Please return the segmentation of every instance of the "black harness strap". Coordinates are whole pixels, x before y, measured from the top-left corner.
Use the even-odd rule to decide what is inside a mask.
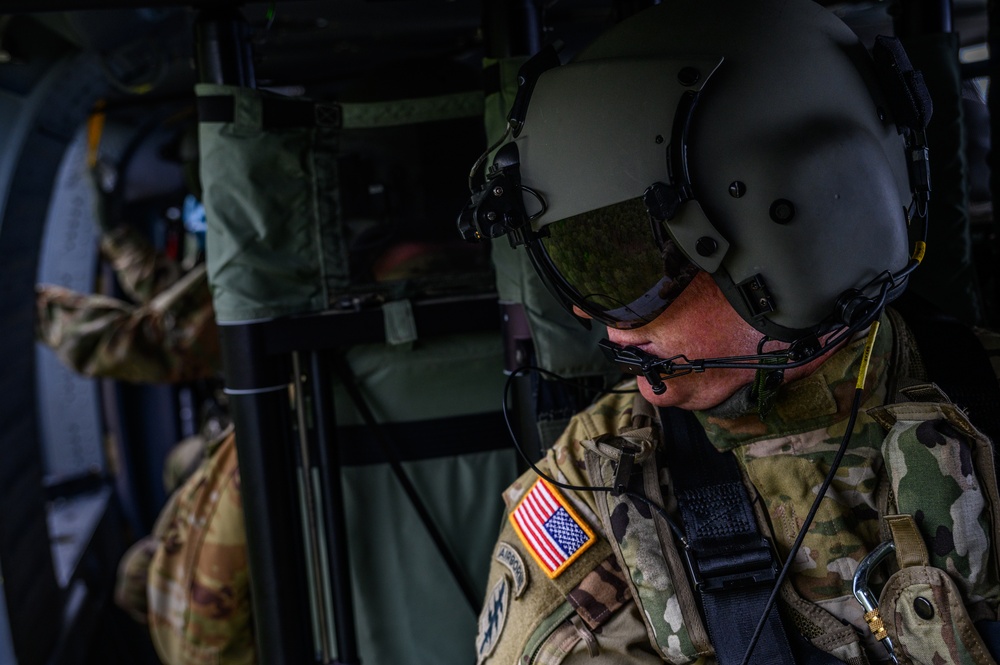
[[[734,455],[717,451],[692,413],[668,407],[659,411],[664,431],[668,438],[665,453],[688,544],[686,551],[689,573],[700,599],[708,633],[720,665],[740,664],[766,604],[777,575],[777,567],[770,543],[760,532]],[[796,662],[778,611],[773,607],[749,663],[763,665],[792,665]]]

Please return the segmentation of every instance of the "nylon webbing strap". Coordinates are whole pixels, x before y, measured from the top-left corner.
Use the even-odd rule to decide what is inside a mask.
[[[261,97],[261,126],[265,129],[312,127],[329,127],[339,129],[365,129],[409,125],[464,118],[481,117],[484,110],[484,100],[482,91],[472,91],[429,97],[376,102],[352,103],[320,102],[305,99],[270,97]],[[197,100],[199,122],[233,122],[235,102],[233,95],[201,95]]]
[[[678,409],[660,409],[664,432],[669,438],[665,451],[688,544],[686,551],[689,573],[700,599],[708,633],[720,665],[740,665],[775,582],[776,567],[768,540],[760,533],[734,456],[714,449],[694,414]],[[793,665],[795,661],[776,606],[771,612],[749,662],[756,665]]]

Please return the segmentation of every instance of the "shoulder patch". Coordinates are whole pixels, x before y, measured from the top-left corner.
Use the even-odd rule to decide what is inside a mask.
[[[554,579],[595,542],[595,535],[586,522],[579,517],[569,503],[547,482],[539,477],[508,517],[528,551],[549,578]]]
[[[516,599],[520,597],[527,587],[528,579],[528,573],[522,557],[510,544],[501,541],[498,546],[495,558],[498,562],[505,566],[511,575],[513,583],[513,597]]]
[[[477,665],[481,663],[492,654],[501,636],[507,616],[507,612],[509,605],[509,591],[506,576],[502,576],[489,593],[478,620],[478,633],[476,639]]]

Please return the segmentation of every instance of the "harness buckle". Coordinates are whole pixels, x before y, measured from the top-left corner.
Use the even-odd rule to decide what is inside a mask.
[[[685,563],[694,585],[699,592],[717,592],[772,583],[776,579],[778,571],[769,543],[765,538],[761,546],[740,550],[731,550],[709,555],[702,554],[700,559],[691,546],[684,548]]]

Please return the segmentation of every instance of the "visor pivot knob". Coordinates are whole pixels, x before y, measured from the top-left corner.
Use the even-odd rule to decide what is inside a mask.
[[[715,253],[718,247],[718,243],[712,238],[707,236],[703,236],[696,241],[696,250],[699,255],[704,257],[708,257]]]

